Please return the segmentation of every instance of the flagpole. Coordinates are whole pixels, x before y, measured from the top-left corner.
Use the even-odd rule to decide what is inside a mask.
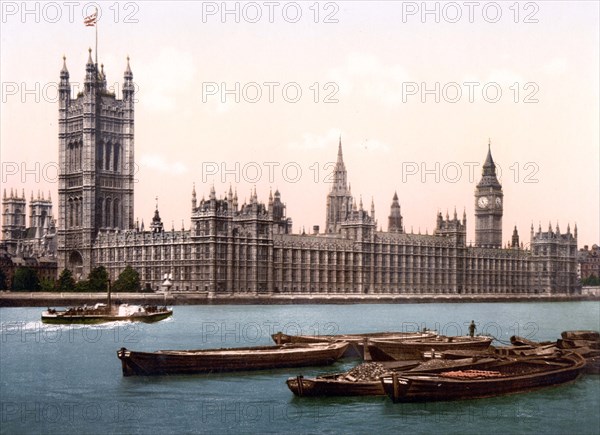
[[[96,15],[95,26],[95,56],[96,68],[98,72],[98,14],[97,16],[98,12],[97,7],[95,7]]]

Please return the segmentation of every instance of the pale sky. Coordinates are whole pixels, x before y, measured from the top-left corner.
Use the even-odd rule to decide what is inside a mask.
[[[279,189],[296,232],[324,224],[329,165],[336,158],[338,138],[341,133],[348,178],[357,203],[361,197],[366,209],[374,199],[378,225],[386,229],[392,196],[397,190],[407,231],[433,232],[437,212],[467,211],[468,240],[474,240],[474,191],[491,138],[493,158],[501,168],[504,197],[503,240],[508,241],[516,224],[523,242],[528,243],[531,222],[536,227],[578,225],[580,247],[600,242],[599,135],[599,11],[597,2],[504,2],[481,2],[472,12],[462,3],[426,3],[427,9],[440,12],[421,15],[422,2],[340,2],[274,3],[227,3],[232,13],[222,16],[222,2],[185,2],[101,2],[99,26],[99,63],[103,63],[109,86],[122,83],[128,54],[137,87],[135,138],[136,172],[135,216],[149,223],[157,196],[165,228],[189,228],[192,186],[207,197],[213,182],[219,196],[233,184],[242,203],[256,185],[259,199],[266,202],[270,189]],[[72,82],[82,83],[89,46],[94,48],[94,28],[83,26],[83,15],[93,12],[93,3],[77,2],[26,3],[2,2],[0,69],[2,86],[1,135],[2,188],[47,191],[57,198],[56,164],[58,152],[56,85],[64,53]]]

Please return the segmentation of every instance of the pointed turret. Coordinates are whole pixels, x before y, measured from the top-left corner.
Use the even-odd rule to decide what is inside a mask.
[[[492,157],[491,150],[491,142],[488,142],[488,152],[483,166],[482,177],[477,187],[500,187],[500,184],[497,178],[496,171],[496,166]]]
[[[390,211],[390,214],[388,218],[388,231],[396,233],[403,233],[403,228],[400,203],[399,205],[397,192],[395,192],[393,198]]]
[[[61,80],[64,79],[68,81],[69,77],[70,77],[69,72],[66,65],[66,57],[67,56],[63,55],[63,64],[62,68],[60,72],[60,76]]]
[[[518,231],[516,225],[515,225],[512,236],[511,243],[511,247],[514,248],[518,248],[519,246],[519,238]]]
[[[66,104],[70,99],[71,88],[69,81],[69,73],[66,64],[66,56],[63,55],[63,66],[60,72],[59,95],[59,100],[62,108],[65,108],[64,104]]]
[[[371,217],[373,220],[374,222],[375,218],[375,209],[374,200],[372,196],[371,209]]]
[[[236,187],[234,191],[233,202],[233,207],[235,211],[237,211],[238,205],[238,200],[237,189]]]
[[[135,89],[133,81],[133,75],[130,66],[130,59],[127,55],[127,65],[124,74],[123,97],[124,100],[129,101],[133,101],[133,96]]]
[[[195,187],[195,183],[193,183],[192,198],[192,208],[194,211],[197,207],[197,199]]]
[[[163,224],[161,219],[160,216],[158,208],[158,197],[155,210],[153,218],[150,227],[152,232],[157,233],[162,233],[164,230]],[[143,220],[142,222],[142,227],[143,225]]]
[[[97,78],[97,68],[93,61],[91,53],[92,53],[92,49],[90,47],[88,51],[89,53],[88,60],[86,64],[86,74],[84,83],[85,85],[85,90],[87,93],[91,93],[93,88],[96,86]]]
[[[98,74],[98,80],[100,88],[101,89],[105,91],[106,91],[107,82],[106,80],[106,76],[104,70],[104,66],[105,65],[101,64],[100,71]]]

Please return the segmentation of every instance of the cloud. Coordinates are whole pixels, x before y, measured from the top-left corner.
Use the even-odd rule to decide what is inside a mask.
[[[354,53],[349,55],[345,64],[339,67],[331,69],[329,73],[332,78],[340,87],[340,94],[347,95],[355,93],[374,99],[389,105],[396,105],[402,103],[402,83],[409,81],[409,76],[405,68],[400,65],[384,65],[376,56],[358,53]]]
[[[140,165],[159,172],[172,174],[176,175],[184,173],[188,171],[188,168],[181,162],[168,162],[164,156],[159,154],[144,154],[139,158]]]
[[[320,135],[316,135],[312,133],[303,133],[301,141],[288,144],[288,148],[296,150],[316,150],[331,149],[338,144],[340,137],[340,129],[331,128],[325,133]],[[342,143],[344,148],[350,148],[358,150],[373,152],[388,152],[391,148],[389,145],[376,139],[370,139],[366,138],[359,141],[342,137]]]
[[[318,135],[310,133],[303,133],[301,141],[288,144],[288,148],[296,150],[311,150],[324,149],[327,147],[331,147],[331,144],[337,144],[340,136],[340,130],[332,128],[325,133],[326,134]]]
[[[550,75],[559,76],[563,75],[567,72],[568,68],[568,64],[567,59],[563,58],[554,58],[542,67],[542,69],[546,74]]]

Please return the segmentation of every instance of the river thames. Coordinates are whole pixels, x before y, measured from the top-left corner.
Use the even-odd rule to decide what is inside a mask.
[[[270,334],[280,331],[290,334],[321,334],[384,331],[412,331],[426,327],[448,335],[466,334],[469,321],[475,320],[478,333],[492,335],[498,339],[494,344],[503,344],[514,334],[538,341],[555,340],[563,330],[585,329],[600,330],[599,302],[540,302],[536,303],[495,303],[320,305],[241,305],[175,306],[173,318],[154,324],[137,324],[117,322],[96,326],[43,325],[40,321],[41,308],[0,308],[0,414],[2,434],[27,433],[136,433],[389,433],[393,432],[474,434],[483,433],[600,433],[600,375],[583,375],[574,383],[525,393],[478,400],[416,404],[394,404],[386,397],[360,398],[297,398],[286,388],[285,379],[300,374],[307,376],[345,370],[357,365],[359,360],[345,359],[331,366],[211,375],[144,377],[123,378],[116,352],[121,346],[136,350],[183,349],[252,346],[272,343]]]

